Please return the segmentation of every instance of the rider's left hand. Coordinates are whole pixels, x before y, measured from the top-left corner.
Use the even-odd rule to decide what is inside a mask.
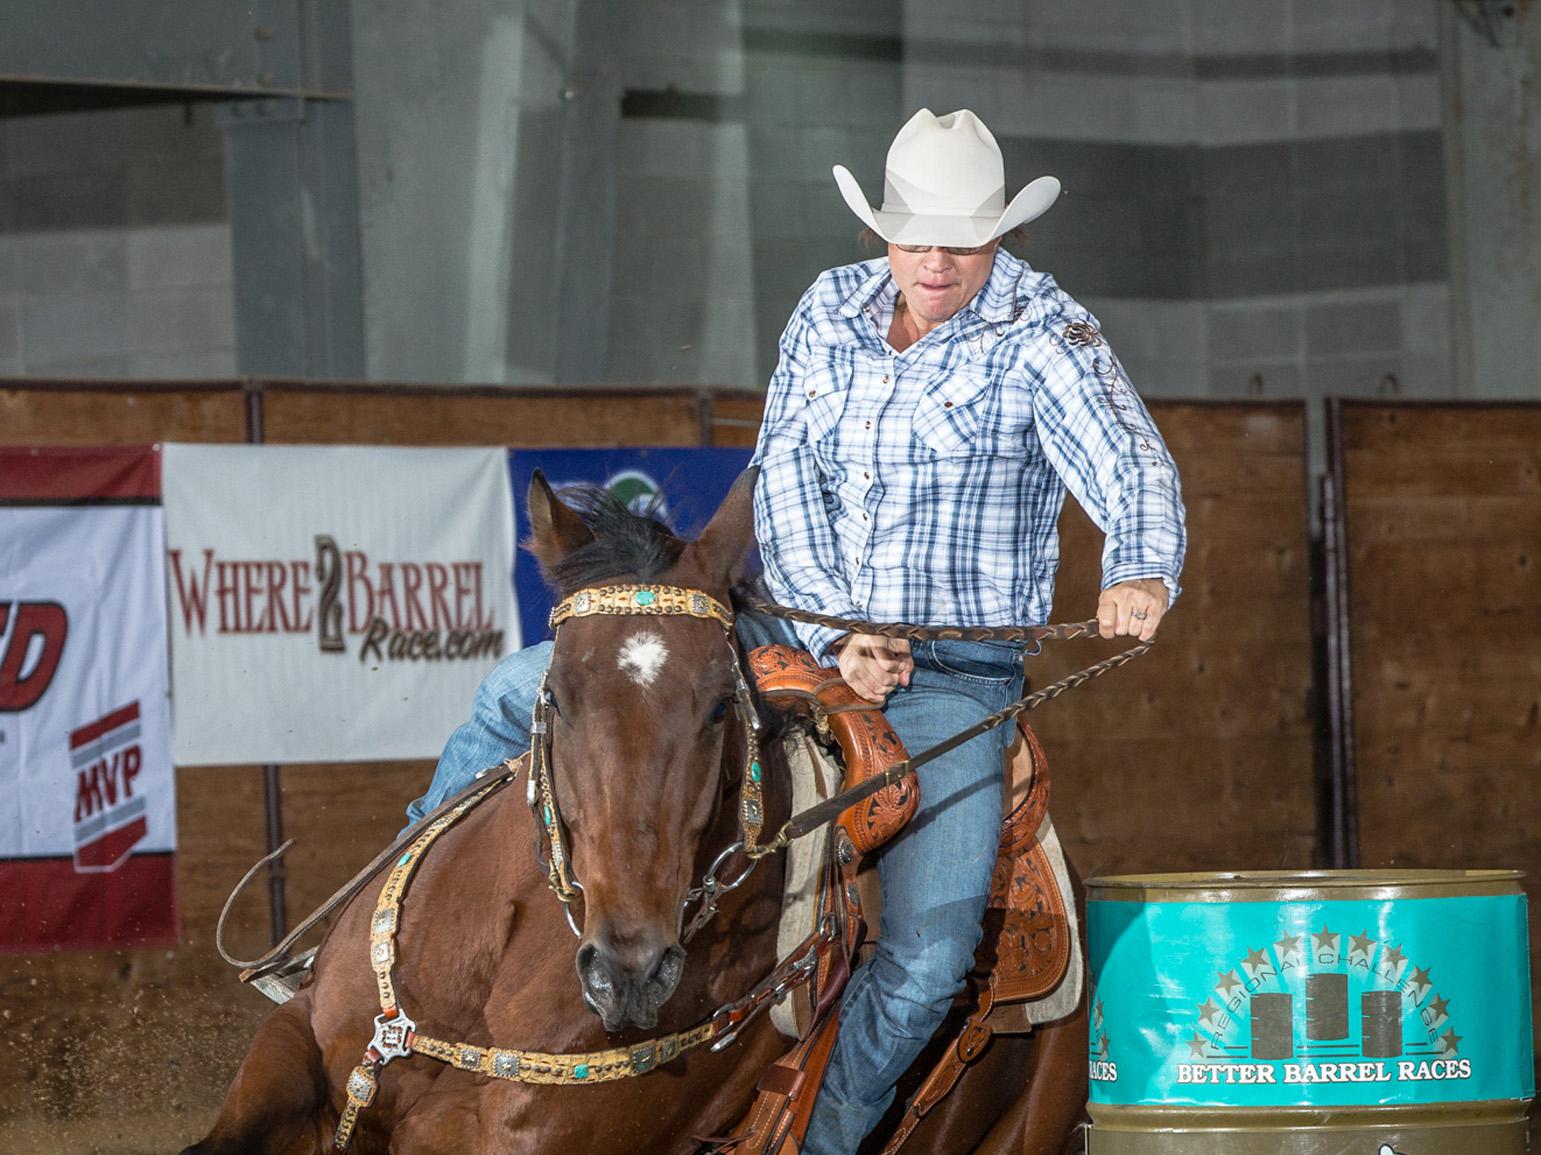
[[[1168,592],[1162,579],[1147,578],[1130,580],[1118,583],[1102,591],[1098,605],[1097,615],[1101,637],[1136,636],[1143,643],[1154,637],[1158,625],[1168,606]]]

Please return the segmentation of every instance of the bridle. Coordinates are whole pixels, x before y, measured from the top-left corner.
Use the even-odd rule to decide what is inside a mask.
[[[698,886],[690,888],[680,906],[681,944],[688,942],[716,913],[720,897],[744,883],[768,850],[759,841],[764,826],[763,771],[759,745],[760,721],[733,635],[733,612],[704,591],[671,585],[625,584],[583,589],[560,601],[550,612],[549,623],[554,639],[563,623],[573,619],[594,616],[683,616],[716,621],[722,628],[724,641],[730,652],[734,677],[733,703],[745,744],[739,788],[738,838],[714,857]],[[571,906],[584,890],[574,872],[568,839],[553,783],[551,714],[556,707],[544,673],[533,703],[531,726],[531,759],[526,800],[536,820],[536,857],[554,894],[561,902],[570,929],[581,939],[582,933]],[[748,863],[738,875],[722,881],[718,874],[735,854],[742,854]],[[701,904],[687,925],[684,918],[693,902]]]
[[[402,901],[413,874],[435,840],[475,806],[515,777],[518,762],[480,772],[476,781],[409,832],[411,844],[395,862],[377,898],[370,926],[370,964],[376,979],[381,1010],[362,1060],[345,1083],[346,1098],[333,1137],[334,1150],[345,1151],[360,1115],[377,1096],[380,1069],[393,1060],[419,1054],[482,1076],[515,1082],[578,1086],[644,1075],[701,1045],[717,1051],[730,1044],[756,1016],[814,977],[837,949],[851,950],[841,905],[740,1000],[722,1005],[696,1026],[625,1047],[586,1053],[548,1053],[460,1042],[423,1035],[399,1004],[394,975]],[[738,816],[739,838],[714,857],[699,886],[690,889],[681,904],[680,921],[694,901],[701,905],[680,936],[683,944],[715,915],[719,897],[746,881],[760,858],[773,854],[940,754],[1148,651],[1148,641],[1028,695],[965,730],[789,818],[770,842],[760,842],[764,821],[758,717],[734,637],[732,612],[703,591],[666,585],[615,585],[581,590],[560,602],[549,616],[553,633],[572,618],[597,615],[686,616],[717,621],[731,652],[735,678],[734,701],[746,740]],[[550,715],[556,707],[543,675],[533,708],[528,802],[536,819],[536,855],[574,933],[582,936],[570,906],[580,893],[552,780]],[[1035,638],[1095,636],[1097,622],[960,631],[894,624],[876,626],[824,619],[906,637],[999,635],[1010,630]],[[723,883],[716,874],[738,852],[749,861],[742,873]],[[762,609],[797,621],[823,617],[780,606],[760,605]]]

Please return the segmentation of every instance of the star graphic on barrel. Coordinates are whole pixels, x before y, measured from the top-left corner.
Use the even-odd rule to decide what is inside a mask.
[[[1243,986],[1234,969],[1220,974],[1215,988],[1221,990],[1228,998],[1232,991]]]
[[[1374,948],[1377,944],[1377,940],[1371,938],[1366,930],[1362,935],[1351,935],[1350,954],[1357,953],[1362,953],[1367,956],[1372,953]]]
[[[1291,953],[1300,951],[1303,935],[1286,935],[1274,943],[1281,959]]]
[[[1100,1036],[1099,1051],[1100,1055],[1103,1060],[1109,1059],[1110,1047],[1109,1038],[1105,1032]]]
[[[1258,971],[1270,964],[1266,950],[1249,948],[1243,963],[1244,967],[1254,972]]]
[[[1385,953],[1384,957],[1387,963],[1393,967],[1399,967],[1408,957],[1400,950],[1401,944],[1396,945]]]
[[[1428,1009],[1433,1013],[1436,1021],[1442,1020],[1448,1017],[1448,1012],[1449,1000],[1444,999],[1441,995],[1437,995],[1428,1005]]]
[[[1421,998],[1423,993],[1431,987],[1430,970],[1415,966],[1409,982],[1419,989],[1416,997]]]
[[[1316,949],[1332,949],[1338,936],[1336,932],[1331,932],[1324,922],[1322,930],[1311,935]]]
[[[1104,1020],[1104,1002],[1099,998],[1095,1005],[1095,1019],[1096,1025],[1100,1028]]]
[[[1205,1003],[1199,1006],[1200,1020],[1202,1023],[1211,1024],[1215,1018],[1220,1012],[1221,1008],[1214,1003],[1212,999],[1207,999]]]
[[[1191,1057],[1203,1057],[1205,1050],[1205,1040],[1202,1036],[1195,1032],[1188,1042]]]
[[[1439,1036],[1439,1042],[1445,1049],[1445,1054],[1457,1054],[1459,1043],[1462,1041],[1463,1037],[1456,1034],[1453,1027],[1443,1035]]]

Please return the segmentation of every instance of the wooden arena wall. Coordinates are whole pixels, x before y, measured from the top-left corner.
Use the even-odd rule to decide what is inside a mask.
[[[1081,872],[1310,867],[1319,838],[1313,743],[1310,538],[1306,497],[1305,407],[1299,403],[1152,403],[1182,473],[1191,541],[1182,597],[1150,655],[1041,709],[1033,717],[1051,755],[1057,827]],[[1538,687],[1541,409],[1396,405],[1344,405],[1342,420],[1352,605],[1360,833],[1365,865],[1527,865],[1535,858],[1527,789],[1537,769]],[[250,766],[178,770],[182,944],[173,950],[0,957],[0,1000],[11,1045],[0,1049],[0,1148],[117,1151],[175,1149],[208,1120],[266,1007],[213,953],[213,924],[228,888],[266,848],[262,769]],[[15,444],[132,444],[163,440],[295,443],[582,445],[752,443],[763,403],[753,391],[444,389],[279,382],[213,382],[163,387],[0,382],[0,441]],[[294,923],[388,839],[431,770],[427,763],[283,767],[283,832],[299,841],[288,863],[287,916]],[[1092,616],[1101,539],[1074,504],[1066,510],[1057,618]],[[237,953],[257,953],[268,944],[267,888],[258,883],[238,908],[231,938]],[[1113,643],[1061,643],[1033,663],[1038,684],[1114,651]],[[118,1123],[126,1096],[156,1108]]]
[[[1360,862],[1364,867],[1523,868],[1532,882],[1541,878],[1541,805],[1537,801],[1541,770],[1541,404],[1342,402],[1335,409],[1347,546],[1351,695]],[[1541,943],[1532,937],[1533,974],[1541,974]]]

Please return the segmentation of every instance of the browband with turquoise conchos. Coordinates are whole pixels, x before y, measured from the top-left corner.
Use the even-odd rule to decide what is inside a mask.
[[[643,615],[690,616],[716,620],[726,629],[731,629],[734,619],[732,612],[713,597],[699,590],[665,585],[614,585],[581,590],[562,600],[550,610],[549,625],[553,630],[571,618],[598,615]]]

